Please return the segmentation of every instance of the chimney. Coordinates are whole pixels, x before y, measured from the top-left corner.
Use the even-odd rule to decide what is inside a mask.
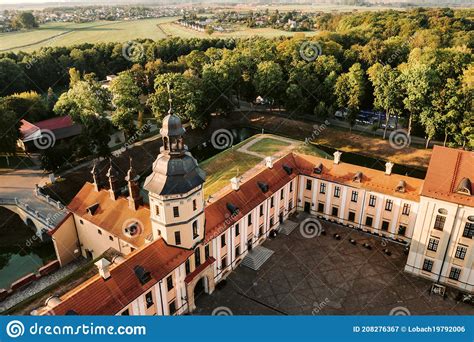
[[[106,176],[108,177],[109,181],[109,191],[111,199],[115,200],[118,198],[120,191],[118,184],[117,173],[117,172],[113,166],[112,160],[110,158],[109,160],[110,165]]]
[[[333,153],[334,157],[334,164],[336,164],[336,165],[340,163],[340,160],[342,153],[343,152],[337,151]]]
[[[240,179],[236,177],[234,177],[230,180],[232,189],[236,191],[239,190],[240,186]]]
[[[393,166],[394,166],[394,164],[390,162],[387,162],[385,165],[386,169],[385,170],[385,174],[387,175],[391,175]]]
[[[95,190],[97,193],[100,189],[99,178],[99,172],[97,164],[97,162],[95,161],[92,168],[91,173],[93,178],[94,188],[95,186]]]
[[[111,277],[109,267],[111,263],[107,260],[108,259],[103,258],[101,259],[95,263],[95,265],[97,268],[101,277],[105,280]]]
[[[272,167],[273,169],[273,158],[270,156],[265,158],[265,163],[267,167],[271,169]]]
[[[138,183],[138,178],[139,178],[136,174],[132,166],[132,160],[130,157],[130,167],[127,173],[127,175],[125,179],[128,183],[129,197],[128,196],[129,208],[132,209],[137,210],[138,208],[142,203],[142,199],[140,195],[140,189]]]

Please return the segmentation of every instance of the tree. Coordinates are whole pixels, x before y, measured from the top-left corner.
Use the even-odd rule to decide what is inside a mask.
[[[136,132],[136,126],[134,120],[138,119],[138,114],[144,110],[140,100],[141,90],[135,83],[130,72],[122,72],[112,81],[110,89],[112,93],[112,102],[115,108],[114,114],[112,116],[112,121],[116,126],[125,131],[126,135],[131,136]]]
[[[1,129],[0,134],[0,153],[5,155],[8,163],[8,155],[14,155],[16,152],[16,144],[19,137],[19,130],[20,124],[17,118],[16,113],[11,110],[0,104],[0,125]]]
[[[348,112],[346,118],[352,128],[360,111],[360,106],[365,95],[366,87],[365,74],[360,64],[356,63],[351,67],[347,73],[344,73],[339,76],[335,85],[335,92],[338,105],[342,108],[347,108]]]
[[[207,116],[210,112],[203,107],[204,97],[202,81],[195,76],[187,74],[167,73],[158,76],[155,81],[155,93],[149,96],[148,102],[156,118],[160,120],[168,113],[170,107],[168,86],[170,88],[171,94],[173,112],[177,115],[184,121],[188,119],[193,127],[203,127],[207,122]]]
[[[71,115],[74,121],[85,124],[89,118],[96,116],[104,116],[110,108],[111,95],[109,91],[101,87],[99,83],[95,80],[93,76],[89,74],[84,76],[85,80],[76,81],[69,90],[60,96],[54,107],[54,112],[59,115]]]
[[[408,135],[412,134],[411,133],[413,122],[417,121],[424,111],[425,120],[429,116],[428,112],[431,105],[430,96],[435,91],[434,84],[436,81],[436,76],[435,72],[425,65],[417,63],[402,66],[401,82],[405,95],[403,101],[405,109],[409,112],[408,125]]]
[[[38,25],[34,16],[31,12],[20,12],[13,18],[12,23],[12,27],[15,29],[30,29],[38,27]]]
[[[389,65],[382,66],[379,62],[368,69],[369,80],[370,80],[374,89],[373,96],[374,94],[374,107],[379,110],[384,110],[385,114],[385,124],[383,138],[385,140],[390,117],[401,113],[402,99],[403,101],[399,76],[399,72],[395,69],[394,69]]]
[[[20,92],[25,90],[25,80],[23,76],[23,71],[20,66],[16,64],[14,60],[10,58],[0,58],[0,95],[4,96],[16,92]]]
[[[257,64],[257,72],[254,79],[254,84],[257,94],[265,98],[267,97],[280,103],[282,99],[282,94],[284,94],[284,78],[283,71],[280,65],[272,61],[267,61]]]
[[[27,91],[29,92],[16,93],[12,95],[4,97],[2,101],[5,107],[17,114],[17,120],[24,119],[30,122],[34,123],[40,121],[49,117],[49,112],[47,108],[46,104],[43,98],[38,94],[34,91]]]

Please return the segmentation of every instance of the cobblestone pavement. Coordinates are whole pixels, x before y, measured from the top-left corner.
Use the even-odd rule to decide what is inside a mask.
[[[403,271],[407,256],[404,251],[404,246],[348,228],[323,221],[326,234],[310,238],[303,237],[298,227],[289,236],[279,235],[274,239],[268,240],[262,245],[276,252],[257,272],[239,265],[227,279],[225,285],[215,290],[212,295],[203,294],[196,300],[197,308],[193,314],[198,315],[210,315],[213,311],[228,308],[235,315],[389,315],[392,310],[413,315],[474,315],[474,307],[454,300],[457,290],[448,290],[448,295],[446,299],[436,295],[430,295],[431,281],[412,276]],[[369,243],[373,249],[363,248],[363,243]],[[333,237],[336,233],[342,237],[339,241]],[[386,255],[383,249],[388,249],[392,255]],[[357,240],[355,245],[350,243],[349,239]]]

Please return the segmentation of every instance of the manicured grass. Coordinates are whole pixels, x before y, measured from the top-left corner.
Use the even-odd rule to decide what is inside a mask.
[[[254,152],[266,155],[272,155],[289,145],[288,143],[280,140],[269,138],[264,138],[257,142],[253,145],[248,148],[248,150]]]
[[[229,184],[231,178],[242,174],[256,166],[262,159],[248,154],[236,151],[234,147],[223,152],[201,163],[200,165],[206,173],[207,175],[206,181],[204,185],[204,195],[206,199],[210,196]]]
[[[325,158],[333,158],[327,153],[319,149],[313,144],[312,143],[306,144],[304,143],[297,147],[294,151],[295,152],[303,154],[315,156]]]

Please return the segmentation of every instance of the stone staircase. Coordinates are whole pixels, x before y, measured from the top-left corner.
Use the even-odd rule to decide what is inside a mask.
[[[288,220],[280,224],[279,228],[279,232],[288,236],[289,235],[290,235],[299,224],[298,222],[290,221],[292,220]]]
[[[262,246],[258,246],[253,249],[246,255],[242,261],[241,265],[245,266],[251,269],[256,271],[259,270],[262,265],[271,257],[274,252],[271,250]]]

